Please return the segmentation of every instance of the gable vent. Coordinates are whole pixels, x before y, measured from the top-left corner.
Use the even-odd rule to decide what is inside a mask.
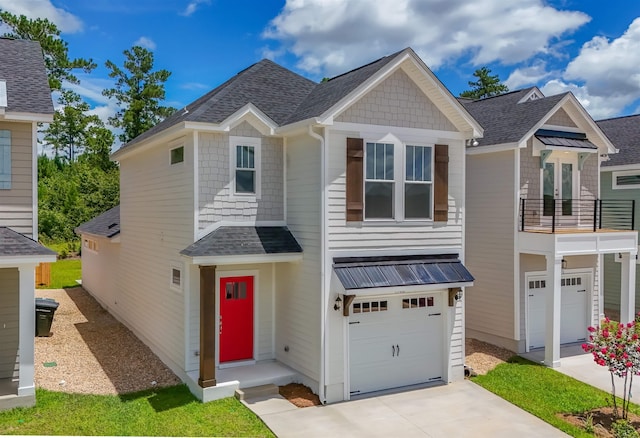
[[[0,80],[0,107],[2,108],[6,108],[7,106],[7,96],[6,81],[2,80]]]

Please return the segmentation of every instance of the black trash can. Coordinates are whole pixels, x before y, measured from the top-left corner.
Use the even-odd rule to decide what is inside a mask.
[[[36,306],[36,336],[42,337],[42,336],[46,337],[51,336],[51,328],[55,311],[57,310],[59,303],[53,299],[47,298],[36,298],[35,308]]]

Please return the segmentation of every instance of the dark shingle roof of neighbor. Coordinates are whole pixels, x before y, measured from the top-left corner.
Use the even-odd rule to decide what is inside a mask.
[[[124,149],[179,123],[188,121],[210,123],[220,123],[244,106],[251,103],[273,120],[279,127],[322,114],[395,58],[400,54],[412,49],[406,49],[335,77],[325,82],[316,83],[269,60],[265,59],[240,72],[213,90],[173,114],[163,121],[123,146]]]
[[[484,129],[484,137],[477,139],[479,146],[486,146],[521,141],[524,135],[528,132],[564,98],[569,93],[564,93],[520,103],[517,103],[533,89],[533,87],[507,93],[497,96],[474,101],[466,99],[458,99],[469,112],[480,124]]]
[[[110,209],[93,219],[78,226],[74,231],[78,234],[83,234],[85,233],[104,237],[111,238],[120,233],[120,207],[119,205]]]
[[[602,120],[596,122],[601,129],[619,151],[618,153],[609,155],[609,160],[601,163],[603,167],[640,163],[640,115],[633,115],[628,116]]]
[[[275,254],[302,253],[301,247],[287,227],[283,226],[222,226],[181,251],[181,254],[192,257],[247,255],[262,255]]]
[[[34,41],[8,38],[0,38],[0,80],[6,81],[7,101],[6,112],[20,112],[42,114],[53,114],[54,109],[42,52],[40,44]]]
[[[6,227],[0,227],[0,257],[29,256],[56,255],[55,252],[43,246],[34,240]]]

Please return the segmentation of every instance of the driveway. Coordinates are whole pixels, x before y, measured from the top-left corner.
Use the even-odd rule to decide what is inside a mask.
[[[303,437],[307,438],[332,436],[341,437],[463,437],[467,436],[488,437],[567,437],[564,433],[468,380],[452,384],[366,398],[318,407],[297,408],[279,396],[272,396],[245,401],[245,405],[255,412],[278,437]]]

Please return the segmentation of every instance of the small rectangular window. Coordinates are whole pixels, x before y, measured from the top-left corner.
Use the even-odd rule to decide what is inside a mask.
[[[255,148],[252,146],[240,146],[236,146],[236,176],[235,181],[236,183],[235,192],[242,194],[251,194],[256,193],[256,176],[255,153]]]
[[[612,173],[612,189],[629,189],[640,188],[640,171],[636,170],[632,170],[630,171],[621,171]]]
[[[171,150],[171,165],[175,164],[180,163],[184,161],[184,146],[182,146]]]
[[[359,303],[354,303],[353,306],[353,313],[361,313],[361,304]]]
[[[0,189],[11,189],[12,179],[11,137],[11,131],[7,130],[0,130]]]
[[[178,286],[178,288],[181,284],[181,274],[180,270],[176,269],[177,268],[172,268],[172,281],[173,285]]]
[[[170,268],[170,280],[169,285],[171,289],[177,292],[181,292],[183,287],[182,278],[182,271],[181,267],[177,264],[173,264]]]

